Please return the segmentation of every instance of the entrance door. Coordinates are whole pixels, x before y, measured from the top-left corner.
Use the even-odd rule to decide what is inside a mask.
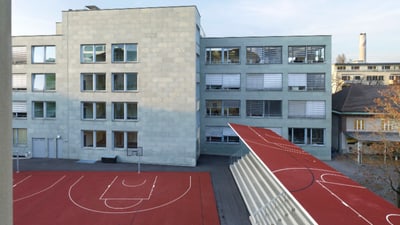
[[[48,154],[46,146],[45,138],[32,138],[32,157],[35,158],[47,158],[48,156]]]

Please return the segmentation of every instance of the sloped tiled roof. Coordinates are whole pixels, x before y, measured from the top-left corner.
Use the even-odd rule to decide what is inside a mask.
[[[354,84],[344,88],[342,90],[332,95],[332,110],[343,113],[357,112],[364,113],[369,111],[366,109],[375,106],[374,99],[381,97],[380,91],[388,87],[386,86],[362,85]]]

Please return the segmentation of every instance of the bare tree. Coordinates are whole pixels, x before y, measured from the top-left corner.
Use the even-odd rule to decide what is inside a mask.
[[[340,54],[336,57],[336,63],[346,63],[346,57],[344,53]]]
[[[400,184],[399,180],[400,176],[400,164],[398,160],[400,149],[400,89],[400,85],[391,85],[393,86],[388,86],[380,91],[380,97],[374,99],[375,106],[368,110],[374,114],[376,118],[381,120],[381,129],[376,132],[381,141],[374,146],[376,150],[384,155],[384,164],[387,165],[387,159],[391,160],[389,169],[393,169],[392,172],[387,173],[387,179],[391,188],[396,194],[396,204],[400,209]]]

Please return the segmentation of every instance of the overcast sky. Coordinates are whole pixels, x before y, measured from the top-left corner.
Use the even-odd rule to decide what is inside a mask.
[[[297,0],[90,0],[12,0],[12,35],[38,35],[55,34],[55,23],[61,21],[61,12],[70,9],[84,9],[86,5],[96,5],[101,9],[165,6],[196,5],[200,13],[202,26],[207,37],[258,36],[313,35],[332,35],[332,42],[333,48],[332,57],[334,61],[338,54],[344,53],[348,59],[358,59],[358,48],[359,34],[363,32],[367,33],[367,62],[400,62],[400,21],[400,0],[305,0],[301,1]]]

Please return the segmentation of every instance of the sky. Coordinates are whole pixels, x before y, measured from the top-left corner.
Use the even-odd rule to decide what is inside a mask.
[[[400,62],[400,31],[399,27],[400,9],[400,0],[385,0],[381,1],[373,0],[286,0],[33,0],[12,0],[12,36],[27,35],[48,35],[55,34],[55,22],[61,22],[62,12],[71,9],[84,9],[86,5],[95,5],[102,9],[193,5],[197,6],[201,16],[201,25],[207,37],[275,36],[298,35],[332,35],[332,55],[333,63],[339,54],[345,54],[347,60],[357,60],[359,56],[359,33],[367,33],[367,62]]]

